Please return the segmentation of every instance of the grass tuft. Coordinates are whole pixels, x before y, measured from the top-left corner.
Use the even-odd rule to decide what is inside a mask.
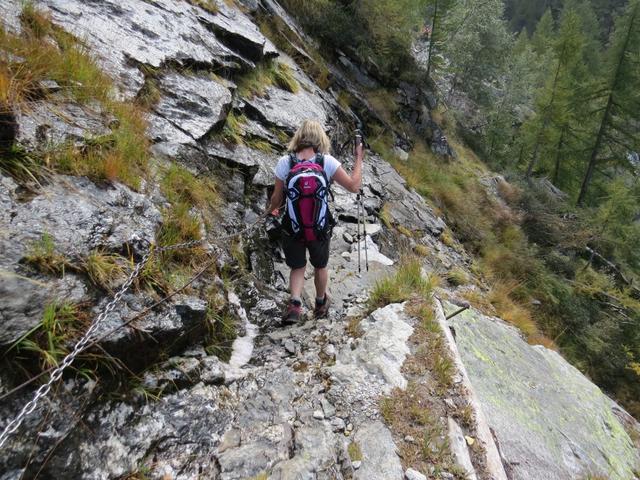
[[[174,204],[181,203],[189,204],[204,209],[216,206],[220,204],[220,198],[213,180],[206,177],[197,177],[186,168],[173,162],[164,173],[161,183],[161,188],[168,201]]]
[[[55,244],[55,240],[53,236],[45,232],[38,241],[33,243],[24,258],[26,262],[36,268],[41,272],[53,275],[64,275],[66,269],[70,268],[74,268],[70,261],[63,255],[56,251]]]
[[[85,175],[95,180],[119,181],[135,189],[140,188],[141,176],[146,174],[149,155],[144,113],[139,105],[114,101],[111,94],[114,88],[113,80],[103,72],[85,45],[74,37],[52,24],[48,16],[36,9],[31,2],[23,7],[21,19],[24,28],[21,36],[0,29],[0,113],[16,111],[27,108],[28,101],[46,96],[47,92],[40,89],[40,82],[53,79],[61,88],[60,94],[80,103],[98,102],[106,113],[112,115],[118,120],[110,135],[88,142],[82,149],[72,144],[55,146],[52,151],[40,152],[36,155],[24,155],[13,151],[10,162],[3,162],[3,170],[16,175],[18,181],[32,180],[38,177],[42,168],[50,168],[60,172],[75,175]],[[24,59],[19,62],[11,60],[17,57]]]
[[[294,77],[291,68],[286,64],[275,61],[270,61],[261,64],[240,79],[238,86],[238,91],[240,95],[244,97],[265,96],[268,88],[275,86],[292,93],[296,93],[300,90],[300,85]]]
[[[451,285],[456,286],[464,285],[470,282],[469,274],[461,268],[452,268],[447,274],[446,279]]]
[[[348,453],[351,461],[353,462],[358,461],[362,461],[363,459],[363,455],[360,447],[358,443],[354,441],[355,442],[351,442],[348,446]]]
[[[59,362],[68,352],[66,346],[68,341],[76,337],[88,320],[88,316],[76,305],[64,302],[59,303],[56,302],[46,305],[41,322],[10,347],[10,350],[15,350],[19,356],[26,352],[36,356],[40,370],[44,370],[57,366]]]
[[[375,285],[370,295],[369,304],[370,309],[376,309],[392,303],[399,303],[409,299],[414,296],[421,298],[428,298],[437,284],[437,278],[432,276],[427,278],[422,275],[422,266],[420,261],[416,257],[402,258],[399,267],[395,274],[379,280]]]
[[[97,286],[111,292],[114,287],[122,282],[126,274],[125,259],[118,255],[98,250],[90,253],[83,262],[83,267],[92,282]]]

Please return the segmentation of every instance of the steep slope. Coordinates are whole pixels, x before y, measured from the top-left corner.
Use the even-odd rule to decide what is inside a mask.
[[[305,117],[317,118],[332,132],[335,145],[344,141],[356,115],[336,101],[340,89],[348,89],[355,100],[353,110],[373,122],[387,122],[368,109],[367,99],[348,74],[332,66],[335,85],[325,91],[291,58],[276,49],[246,13],[226,2],[110,1],[41,0],[37,5],[55,25],[79,38],[115,80],[116,97],[134,103],[145,97],[151,162],[139,185],[126,186],[111,179],[50,173],[37,184],[1,173],[0,293],[2,297],[0,338],[5,357],[29,368],[28,350],[19,343],[40,327],[51,305],[79,305],[90,321],[103,310],[127,275],[97,283],[86,264],[93,253],[115,255],[126,273],[157,242],[166,245],[204,235],[203,250],[177,251],[170,261],[151,264],[97,329],[98,353],[127,375],[112,375],[104,370],[70,372],[3,447],[0,478],[221,478],[312,478],[401,479],[411,466],[434,478],[464,478],[465,472],[478,478],[506,478],[491,436],[482,436],[482,407],[495,434],[509,478],[581,478],[590,471],[629,479],[638,456],[606,397],[554,353],[548,353],[560,375],[543,379],[556,415],[515,423],[525,414],[493,400],[494,382],[502,382],[473,358],[490,358],[505,369],[539,353],[493,318],[457,316],[458,347],[479,401],[465,423],[459,418],[473,397],[461,385],[463,372],[446,368],[445,389],[423,364],[436,353],[424,339],[427,322],[414,307],[416,302],[430,302],[430,290],[421,290],[422,297],[376,309],[367,297],[379,280],[395,272],[402,255],[410,250],[437,252],[419,260],[426,272],[468,267],[470,260],[458,244],[440,240],[446,225],[393,168],[374,152],[367,156],[364,177],[370,268],[358,275],[354,197],[336,187],[335,209],[341,222],[334,232],[331,261],[334,310],[329,319],[283,328],[277,317],[286,298],[286,269],[277,250],[254,225],[266,202],[273,167],[288,137]],[[118,128],[110,112],[94,103],[80,104],[60,85],[49,94],[23,104],[16,110],[17,142],[35,157],[66,141],[87,149]],[[31,397],[33,385],[3,397],[0,413],[3,427]],[[186,195],[196,234],[186,238],[167,236]],[[561,432],[567,443],[532,434],[554,419],[585,427]],[[415,414],[411,426],[421,437],[406,434],[389,404],[402,399]],[[553,461],[523,462],[522,457],[536,451],[545,460],[567,445],[579,445],[566,467]],[[11,0],[0,6],[8,31],[21,31],[21,2]],[[560,387],[570,379],[591,397],[578,409],[565,398]],[[506,345],[518,345],[499,358],[490,356],[495,345],[472,343],[500,331]],[[533,402],[536,385],[512,382],[502,393],[507,399],[515,391]],[[261,6],[303,36],[274,1],[261,2]],[[34,248],[44,258],[68,265],[67,269],[34,267]],[[443,144],[425,104],[411,105]],[[15,384],[15,378],[3,371],[0,390],[4,396]],[[203,182],[213,183],[216,194],[197,199]],[[469,326],[472,318],[481,318],[477,333]],[[503,426],[518,424],[518,436]],[[170,170],[173,161],[187,170]],[[436,292],[448,298],[448,288]]]

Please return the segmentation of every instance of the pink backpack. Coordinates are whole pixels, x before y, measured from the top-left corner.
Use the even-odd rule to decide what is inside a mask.
[[[328,207],[328,200],[330,193],[330,182],[324,170],[324,158],[323,154],[317,154],[315,158],[308,160],[300,160],[292,153],[290,157],[290,170],[285,182],[286,204],[286,212],[291,224],[291,230],[294,236],[305,241],[324,240],[330,235],[334,223]]]

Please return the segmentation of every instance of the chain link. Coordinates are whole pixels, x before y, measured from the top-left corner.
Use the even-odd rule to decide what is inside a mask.
[[[144,255],[139,263],[137,263],[130,275],[117,293],[91,325],[84,335],[76,344],[73,349],[62,361],[51,374],[49,381],[38,388],[33,397],[22,409],[18,415],[6,426],[0,437],[0,448],[2,447],[10,435],[14,433],[21,425],[26,417],[32,413],[37,407],[39,401],[44,397],[48,395],[54,384],[61,378],[64,371],[86,347],[100,324],[106,317],[110,313],[114,310],[115,306],[130,287],[137,276],[149,260],[153,252],[152,249]]]
[[[84,335],[76,344],[73,349],[52,372],[48,382],[37,389],[33,397],[13,420],[9,422],[0,435],[0,449],[10,436],[16,432],[27,416],[33,412],[42,398],[48,395],[55,383],[60,380],[64,371],[87,346],[91,341],[93,335],[102,321],[110,314],[126,292],[131,286],[149,260],[152,255],[174,250],[191,248],[203,243],[205,239],[199,239],[162,247],[155,248],[152,246],[148,252],[144,254],[140,262],[136,264],[130,275],[113,298],[106,306],[102,312],[94,321]],[[216,240],[224,240],[242,235],[252,230],[266,217],[266,213],[258,217],[255,222],[244,229],[233,234],[218,238]]]

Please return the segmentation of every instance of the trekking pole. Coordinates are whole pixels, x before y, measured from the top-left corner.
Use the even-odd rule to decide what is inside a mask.
[[[362,220],[362,225],[364,241],[365,259],[365,265],[367,273],[369,269],[368,258],[368,251],[367,242],[365,210],[363,200],[363,190],[361,187],[357,195],[358,211],[358,235],[359,239],[358,246],[360,250],[360,231],[359,227],[360,223]],[[354,155],[357,155],[357,148],[363,144],[363,136],[360,128],[355,130],[354,147]],[[359,252],[359,273],[361,270],[361,266],[360,251]]]
[[[357,242],[358,264],[358,274],[362,273],[361,272],[361,242],[360,223],[361,219],[360,214],[360,194],[358,193],[356,201],[357,211]]]
[[[363,191],[361,188],[358,196],[360,200],[360,211],[362,215],[363,234],[364,238],[365,261],[366,271],[369,272],[368,253],[367,239],[366,224],[366,215],[363,200]]]

